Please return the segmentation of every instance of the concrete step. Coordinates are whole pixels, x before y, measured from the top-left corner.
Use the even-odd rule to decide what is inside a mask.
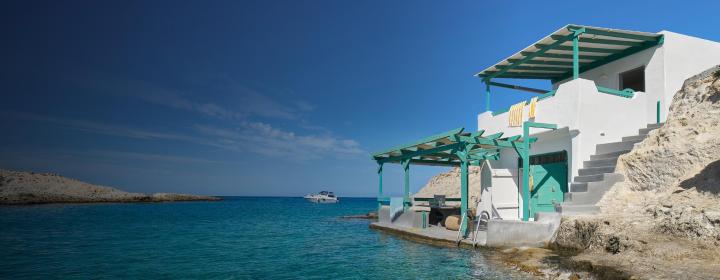
[[[571,193],[580,192],[586,192],[588,188],[588,183],[586,182],[578,183],[574,182],[570,184],[570,188],[568,193],[565,194]]]
[[[563,203],[578,204],[595,204],[600,201],[606,192],[612,187],[614,183],[598,186],[593,186],[588,188],[588,191],[584,192],[568,193],[564,196],[565,202]]]
[[[601,167],[610,166],[615,167],[617,163],[618,156],[613,156],[615,157],[611,157],[602,159],[598,159],[586,161],[583,162],[583,168]]]
[[[662,126],[663,124],[664,126],[664,122],[662,123],[658,123],[648,124],[646,127],[646,128],[651,129],[656,129]]]
[[[577,183],[586,182],[594,182],[603,180],[603,174],[597,174],[593,175],[588,175],[580,176],[576,176],[573,178],[573,182],[579,182]]]
[[[630,149],[626,149],[628,150],[623,150],[607,153],[603,153],[592,155],[591,154],[590,160],[606,159],[611,158],[617,159],[620,155],[630,152]]]
[[[643,141],[647,136],[648,135],[636,135],[634,136],[623,137],[622,139],[622,142],[638,141],[639,142]]]
[[[613,166],[608,166],[590,167],[586,167],[582,169],[579,169],[578,172],[580,176],[593,175],[608,173],[613,173],[615,170],[615,165],[611,165]]]
[[[634,141],[611,142],[613,143],[598,144],[596,147],[596,154],[603,154],[616,152],[623,151],[632,150],[635,144],[641,141],[642,140],[633,140]]]
[[[600,207],[593,205],[581,205],[565,204],[557,206],[556,211],[560,213],[564,216],[571,216],[588,215],[592,215],[600,212]]]

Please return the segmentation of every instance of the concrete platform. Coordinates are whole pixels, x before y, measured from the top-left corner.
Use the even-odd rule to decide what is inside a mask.
[[[370,225],[370,228],[396,235],[404,238],[419,242],[441,246],[456,246],[472,248],[473,246],[472,237],[473,235],[471,231],[467,238],[462,240],[459,245],[456,241],[458,232],[449,230],[442,227],[431,225],[426,228],[422,228],[410,227],[394,224],[379,222],[375,222]],[[479,231],[477,237],[477,246],[485,246],[486,238],[486,231]]]

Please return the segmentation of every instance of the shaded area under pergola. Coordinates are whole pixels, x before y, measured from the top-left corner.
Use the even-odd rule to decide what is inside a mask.
[[[499,160],[501,149],[513,149],[522,158],[523,174],[523,220],[528,220],[529,208],[528,168],[523,168],[529,165],[529,155],[531,143],[537,142],[537,138],[528,136],[531,127],[537,128],[556,129],[556,125],[526,121],[523,125],[523,134],[503,138],[503,133],[488,135],[482,130],[470,133],[464,132],[464,128],[459,128],[425,138],[406,144],[372,154],[372,158],[378,163],[379,186],[378,199],[378,208],[390,200],[383,195],[383,183],[382,176],[384,163],[393,163],[400,164],[404,171],[404,179],[403,204],[406,212],[412,204],[409,188],[409,168],[411,164],[423,165],[460,167],[461,173],[461,216],[466,218],[468,207],[468,165],[480,165],[482,161],[490,159]],[[460,230],[464,235],[467,231],[467,219],[464,219]]]

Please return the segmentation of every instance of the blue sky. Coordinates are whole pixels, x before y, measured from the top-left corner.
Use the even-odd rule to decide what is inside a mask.
[[[483,84],[472,75],[569,23],[652,32],[667,30],[720,41],[717,18],[718,2],[674,1],[658,5],[653,2],[615,1],[584,7],[577,1],[562,2],[456,1],[314,1],[49,1],[4,1],[0,6],[1,53],[0,88],[3,100],[0,104],[0,168],[57,173],[82,180],[139,192],[182,192],[221,195],[300,195],[325,189],[334,190],[342,196],[374,196],[377,191],[376,165],[369,157],[370,152],[461,126],[476,130],[476,115],[484,109]],[[500,109],[529,96],[516,91],[494,90],[492,108]],[[412,190],[416,190],[442,168],[412,167]],[[386,189],[391,194],[401,193],[400,167],[386,167]],[[537,87],[550,87],[543,83],[533,83]]]

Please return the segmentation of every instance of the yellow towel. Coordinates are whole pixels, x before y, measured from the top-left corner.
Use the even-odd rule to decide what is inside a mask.
[[[528,116],[529,119],[535,118],[536,116],[536,107],[538,98],[537,97],[533,97],[530,102],[530,106]]]
[[[517,127],[522,125],[523,117],[523,113],[525,104],[525,100],[521,102],[511,106],[509,112],[509,126],[512,127]]]

